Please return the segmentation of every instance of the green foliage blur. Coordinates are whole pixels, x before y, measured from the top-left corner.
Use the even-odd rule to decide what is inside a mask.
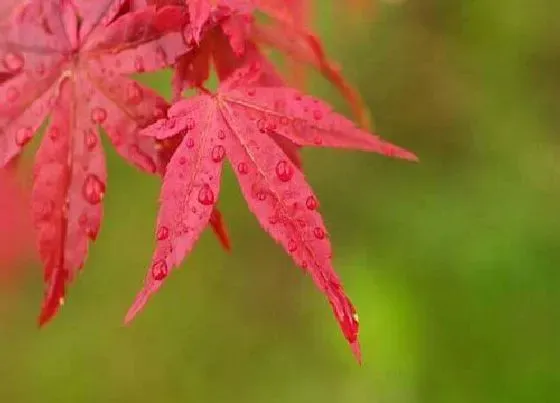
[[[235,245],[230,255],[223,252],[210,232],[205,233],[194,252],[129,328],[122,325],[123,316],[142,282],[151,257],[159,180],[142,176],[109,151],[109,179],[105,218],[101,234],[57,319],[39,332],[35,324],[42,294],[40,267],[34,264],[17,289],[0,294],[0,402],[169,402],[476,403],[560,402],[560,135],[560,2],[536,1],[379,0],[375,14],[341,18],[342,12],[323,1],[316,23],[329,51],[360,90],[373,113],[377,133],[418,153],[422,163],[417,165],[366,154],[315,149],[305,151],[305,169],[322,202],[322,210],[335,247],[335,265],[360,313],[364,366],[357,366],[323,297],[261,229],[246,208],[231,172],[225,174],[220,202]],[[346,110],[336,91],[314,74],[307,90]]]

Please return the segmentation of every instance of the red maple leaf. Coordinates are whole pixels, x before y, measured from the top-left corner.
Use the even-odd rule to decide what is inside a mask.
[[[158,69],[172,63],[178,55],[188,50],[180,33],[184,18],[182,10],[176,7],[148,8],[118,17],[126,0],[73,1],[67,0],[33,0],[24,3],[8,25],[2,27],[4,35],[0,44],[0,59],[10,76],[0,83],[0,166],[6,166],[32,137],[47,116],[52,112],[49,128],[41,143],[34,169],[32,208],[46,284],[45,298],[39,322],[44,323],[56,313],[63,299],[65,286],[83,265],[86,258],[89,240],[95,240],[99,230],[102,214],[102,202],[106,187],[106,168],[97,128],[102,127],[121,156],[144,171],[154,173],[163,171],[153,139],[138,136],[138,131],[164,115],[168,105],[162,97],[126,76],[131,73]]]
[[[142,290],[125,318],[130,321],[159,287],[172,269],[178,266],[192,249],[208,222],[219,195],[222,166],[226,158],[232,165],[248,205],[266,231],[281,245],[297,264],[309,273],[320,290],[325,293],[346,338],[359,359],[358,322],[355,309],[345,294],[340,281],[332,267],[330,242],[318,208],[318,200],[301,172],[269,134],[281,136],[300,146],[315,146],[358,149],[416,161],[414,155],[358,128],[349,120],[333,111],[327,104],[287,87],[246,87],[246,72],[240,72],[224,82],[215,94],[205,92],[195,97],[177,102],[168,112],[168,116],[145,130],[145,134],[160,139],[181,135],[183,139],[167,167],[160,198],[161,205],[157,226],[157,244],[151,267]]]

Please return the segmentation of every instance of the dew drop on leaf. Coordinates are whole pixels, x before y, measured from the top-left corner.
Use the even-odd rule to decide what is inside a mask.
[[[316,198],[313,196],[309,196],[306,201],[306,207],[310,210],[314,210],[317,208],[318,204]]]
[[[86,235],[91,239],[96,239],[98,234],[98,227],[92,227],[89,222],[88,217],[86,212],[82,212],[79,217],[78,222],[80,226]]]
[[[157,231],[157,232],[156,236],[158,241],[166,240],[169,236],[169,229],[165,226],[160,226]]]
[[[188,118],[186,122],[186,127],[189,131],[194,129],[196,125],[194,119],[190,118]]]
[[[96,107],[92,110],[91,115],[91,119],[93,123],[98,124],[102,124],[107,118],[107,112],[104,108],[98,107]]]
[[[85,141],[86,147],[88,151],[92,151],[97,145],[98,142],[97,137],[95,133],[92,129],[89,129],[85,131]]]
[[[214,202],[214,194],[212,190],[208,184],[205,184],[200,188],[198,196],[198,201],[203,205],[204,205],[208,206],[213,204]]]
[[[318,239],[323,239],[325,238],[325,234],[324,230],[320,227],[315,227],[313,233],[314,231],[314,236]]]
[[[23,56],[20,55],[12,52],[8,52],[5,56],[3,60],[4,67],[9,71],[12,72],[16,72],[22,69],[24,65],[24,61]]]
[[[297,245],[296,241],[292,239],[288,243],[288,251],[291,252],[295,252],[297,249]]]
[[[193,148],[194,146],[194,142],[193,138],[190,138],[190,137],[186,139],[186,144],[187,148]]]
[[[187,161],[188,160],[184,157],[180,157],[179,162],[180,165],[185,165]]]
[[[262,133],[265,133],[266,129],[266,124],[264,119],[259,119],[257,122],[257,126],[258,130]]]
[[[321,120],[323,118],[323,114],[322,111],[318,110],[314,110],[313,112],[313,116],[315,120]]]
[[[248,166],[246,163],[242,162],[238,164],[237,171],[238,169],[239,174],[243,175],[248,174],[249,170]]]
[[[93,205],[98,204],[102,201],[105,191],[105,185],[96,174],[88,174],[85,180],[82,188],[82,192],[84,197],[86,201]]]
[[[15,139],[16,145],[22,147],[29,142],[31,138],[33,133],[31,128],[27,127],[21,127],[23,128],[19,128],[16,132]]]
[[[293,169],[291,165],[286,162],[288,161],[281,160],[276,166],[276,173],[278,177],[281,181],[286,182],[290,181],[294,174]]]
[[[226,138],[226,134],[224,130],[219,130],[218,133],[218,137],[220,140],[224,140]]]
[[[211,155],[213,161],[217,163],[221,162],[224,159],[225,155],[225,150],[224,146],[220,145],[216,145],[218,146],[213,147]]]
[[[168,272],[167,264],[165,260],[161,259],[154,262],[151,268],[151,272],[153,279],[157,281],[161,281],[167,276]]]

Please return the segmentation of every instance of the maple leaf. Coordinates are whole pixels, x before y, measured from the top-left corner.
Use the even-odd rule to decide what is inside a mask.
[[[161,205],[157,224],[157,243],[151,268],[145,279],[144,286],[126,316],[125,322],[129,322],[145,304],[150,296],[160,287],[170,271],[179,265],[192,249],[208,222],[219,194],[223,161],[227,158],[234,170],[248,205],[264,229],[279,243],[298,265],[309,273],[320,290],[327,296],[346,339],[359,359],[358,322],[354,307],[345,294],[340,281],[332,267],[330,242],[318,208],[317,198],[306,181],[303,174],[270,136],[273,132],[300,146],[316,146],[357,149],[416,161],[414,155],[358,128],[349,120],[335,112],[325,103],[286,87],[259,87],[245,88],[241,85],[246,72],[241,71],[222,84],[216,94],[206,93],[175,103],[168,111],[167,119],[163,119],[143,131],[146,135],[160,139],[170,138],[180,133],[186,133],[167,167],[160,198]]]
[[[183,12],[179,7],[147,8],[118,17],[125,0],[74,1],[33,0],[27,2],[12,24],[2,30],[6,33],[0,44],[0,56],[12,76],[0,83],[0,98],[4,100],[0,105],[0,166],[6,166],[32,137],[47,116],[52,112],[52,119],[38,151],[34,172],[32,208],[40,255],[44,268],[46,293],[39,321],[42,325],[55,314],[63,300],[66,285],[83,265],[86,258],[89,240],[96,240],[102,216],[102,202],[106,187],[105,162],[97,131],[98,125],[105,130],[118,153],[128,161],[144,171],[154,173],[163,171],[153,139],[138,136],[138,131],[164,115],[168,105],[162,97],[129,78],[127,74],[158,69],[174,62],[177,56],[189,49],[182,39]]]

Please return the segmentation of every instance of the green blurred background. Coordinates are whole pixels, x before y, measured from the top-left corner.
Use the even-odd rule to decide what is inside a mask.
[[[129,328],[121,326],[123,317],[142,281],[151,255],[158,180],[142,176],[109,151],[110,178],[103,229],[84,270],[72,288],[66,304],[54,322],[39,332],[34,324],[42,293],[40,267],[34,266],[19,291],[0,294],[0,402],[334,402],[471,403],[560,402],[560,303],[558,294],[560,257],[560,100],[560,3],[546,0],[525,1],[389,0],[379,3],[374,14],[342,19],[330,2],[321,2],[316,27],[323,35],[329,52],[341,62],[348,77],[359,87],[374,115],[376,130],[385,137],[418,153],[422,164],[415,165],[371,155],[331,150],[305,150],[306,173],[322,202],[322,210],[335,247],[335,265],[360,312],[364,366],[356,365],[323,297],[260,228],[246,208],[230,171],[225,175],[221,203],[235,245],[231,256],[221,251],[211,233],[205,233],[194,253]],[[308,89],[345,110],[335,91],[315,76]]]

